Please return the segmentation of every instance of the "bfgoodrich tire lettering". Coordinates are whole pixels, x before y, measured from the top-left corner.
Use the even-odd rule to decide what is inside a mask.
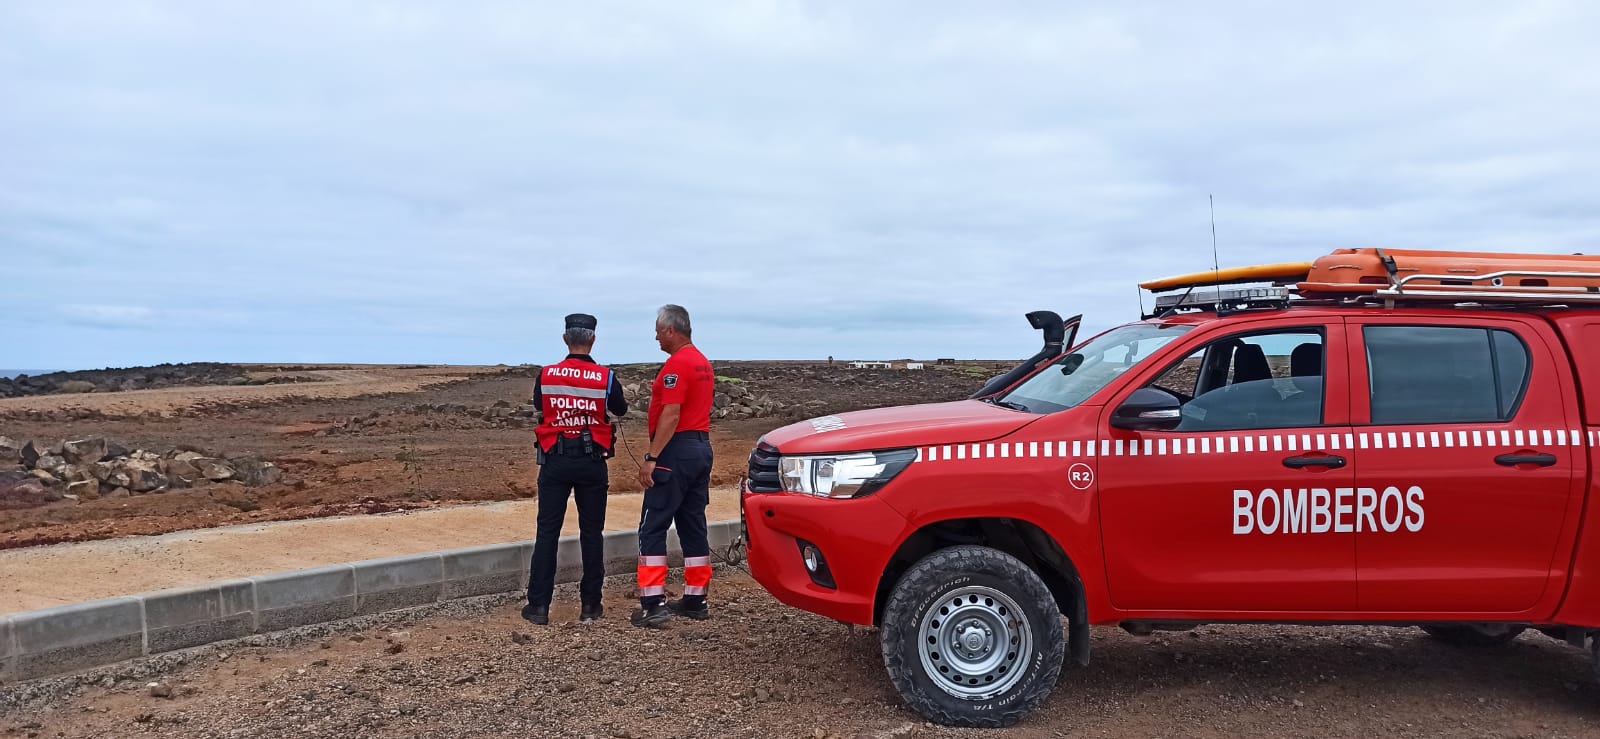
[[[1063,662],[1066,642],[1056,601],[1039,577],[1018,559],[998,550],[977,546],[957,546],[936,551],[913,566],[894,587],[887,603],[880,632],[883,655],[890,678],[904,699],[921,715],[942,725],[999,728],[1013,724],[1037,708],[1052,691]],[[942,673],[929,665],[951,667]]]

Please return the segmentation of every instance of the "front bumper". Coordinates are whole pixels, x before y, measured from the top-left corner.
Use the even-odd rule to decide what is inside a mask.
[[[741,514],[746,530],[747,557],[753,577],[782,603],[846,623],[872,625],[877,586],[905,528],[907,520],[875,496],[845,500],[823,499],[798,494],[750,492],[747,483],[741,493]],[[799,543],[802,539],[816,546],[825,557],[836,587],[832,589],[816,583],[805,568]]]

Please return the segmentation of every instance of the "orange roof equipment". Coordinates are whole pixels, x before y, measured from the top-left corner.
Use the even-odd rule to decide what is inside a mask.
[[[1388,299],[1416,299],[1473,300],[1494,302],[1600,300],[1600,256],[1405,250],[1365,248],[1337,250],[1314,261],[1305,279],[1297,285],[1301,297],[1356,297],[1366,295]]]
[[[1551,305],[1600,302],[1600,256],[1408,250],[1364,248],[1340,249],[1308,263],[1287,263],[1209,271],[1141,283],[1139,287],[1157,293],[1188,289],[1182,296],[1158,297],[1157,308],[1220,309],[1226,305],[1282,305],[1292,295],[1297,299],[1354,304],[1441,301],[1459,303],[1529,303]],[[1245,283],[1270,283],[1275,287],[1241,289],[1193,294],[1196,288]]]

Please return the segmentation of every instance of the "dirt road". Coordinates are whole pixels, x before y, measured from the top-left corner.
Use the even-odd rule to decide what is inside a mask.
[[[550,627],[530,628],[516,616],[517,604],[503,600],[486,613],[431,617],[408,623],[305,632],[302,645],[286,648],[228,646],[202,649],[190,664],[160,675],[132,677],[52,703],[12,709],[0,718],[0,735],[23,737],[244,737],[323,736],[374,737],[881,737],[1242,736],[1575,737],[1600,735],[1600,693],[1591,682],[1587,654],[1538,635],[1526,635],[1502,649],[1470,650],[1439,645],[1414,628],[1209,626],[1184,634],[1135,637],[1113,629],[1095,629],[1093,664],[1068,668],[1048,702],[1022,725],[999,731],[966,731],[928,726],[900,704],[883,671],[876,632],[844,626],[781,606],[744,575],[720,572],[713,587],[716,618],[707,622],[676,622],[664,631],[640,631],[626,624],[628,581],[611,580],[605,620],[593,627],[576,625],[576,596],[564,585]],[[170,688],[173,698],[150,697],[151,680]],[[21,695],[0,690],[0,707]]]

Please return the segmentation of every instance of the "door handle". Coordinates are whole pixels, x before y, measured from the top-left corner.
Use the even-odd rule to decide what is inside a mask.
[[[1500,465],[1511,467],[1523,465],[1535,465],[1541,467],[1554,466],[1558,461],[1556,456],[1551,454],[1505,454],[1495,457],[1495,462]]]
[[[1323,467],[1331,469],[1339,469],[1346,465],[1345,457],[1330,455],[1325,456],[1297,456],[1285,458],[1282,462],[1284,466],[1297,469],[1311,467]]]

